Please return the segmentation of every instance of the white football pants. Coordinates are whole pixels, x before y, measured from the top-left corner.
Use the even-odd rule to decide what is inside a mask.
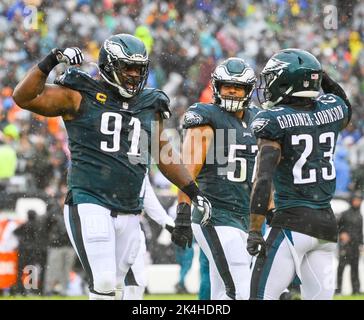
[[[135,262],[140,246],[140,219],[139,215],[130,214],[120,215],[113,217],[110,214],[110,210],[95,204],[81,204],[71,206],[65,205],[64,210],[64,218],[68,234],[72,244],[77,254],[88,277],[90,293],[89,299],[114,300],[116,285],[124,282],[125,277],[131,265]]]
[[[211,300],[244,300],[249,298],[250,278],[250,270],[251,258],[246,249],[247,233],[235,227],[223,226],[215,226],[210,225],[203,227],[196,223],[192,223],[193,233],[198,244],[209,260],[211,289]]]
[[[145,235],[143,231],[140,232],[141,243],[136,259],[134,263],[130,268],[127,273],[125,280],[125,284],[123,296],[122,300],[143,300],[144,291],[147,284],[146,273],[146,264],[145,260],[146,252],[146,244]]]
[[[281,294],[290,284],[297,275],[300,280],[301,284],[301,294],[303,299],[308,300],[327,300],[333,298],[335,287],[334,256],[335,255],[336,243],[324,241],[304,234],[279,228],[271,228],[265,236],[267,247],[267,255],[256,259],[252,272],[251,288],[250,299],[278,300]]]

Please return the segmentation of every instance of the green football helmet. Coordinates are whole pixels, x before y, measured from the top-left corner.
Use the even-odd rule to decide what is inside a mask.
[[[111,85],[117,88],[123,97],[130,98],[139,93],[145,86],[148,76],[149,58],[144,43],[134,36],[126,34],[117,34],[119,35],[114,35],[105,40],[100,50],[98,63],[101,75],[104,80]],[[128,71],[131,67],[138,70],[139,74],[131,76]]]
[[[256,84],[257,79],[253,70],[242,58],[229,58],[218,65],[212,75],[212,83],[214,98],[214,103],[225,109],[229,112],[235,112],[243,110],[249,103]],[[222,96],[220,90],[223,84],[231,84],[235,86],[242,86],[245,90],[245,96],[240,98],[233,96]]]
[[[322,68],[320,62],[310,53],[306,51],[298,49],[284,49],[272,56],[260,74],[260,84],[257,91],[263,90],[263,97],[258,93],[259,100],[263,108],[269,108],[279,103],[286,97],[316,98],[320,92],[322,76]]]

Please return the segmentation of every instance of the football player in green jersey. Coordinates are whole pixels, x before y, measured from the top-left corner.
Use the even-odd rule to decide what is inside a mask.
[[[191,247],[192,237],[192,231],[198,243],[209,260],[211,289],[211,299],[219,300],[228,299],[249,299],[250,267],[251,258],[246,249],[247,234],[249,223],[249,202],[257,149],[256,140],[249,126],[253,118],[259,109],[249,104],[256,81],[255,73],[244,60],[239,58],[229,58],[217,66],[212,75],[212,84],[214,92],[214,102],[209,104],[196,103],[190,107],[184,116],[184,126],[186,130],[183,146],[183,156],[189,172],[197,180],[199,187],[209,199],[212,205],[212,214],[210,219],[206,220],[195,208],[192,214],[192,229],[190,225],[191,209],[189,197],[181,192],[178,197],[177,218],[184,217],[186,238],[171,239],[183,247],[187,244]],[[176,225],[176,229],[181,228]]]
[[[126,273],[134,261],[140,245],[139,214],[143,207],[139,197],[145,175],[150,162],[149,157],[150,153],[157,154],[168,143],[160,138],[163,128],[162,120],[169,117],[169,99],[162,91],[144,87],[148,77],[149,58],[143,42],[133,36],[126,34],[117,34],[105,40],[100,50],[99,58],[100,80],[96,79],[76,68],[70,68],[52,84],[46,84],[46,80],[51,70],[59,63],[74,65],[81,64],[84,58],[79,48],[54,49],[37,65],[33,67],[14,90],[13,98],[20,107],[44,116],[62,116],[67,130],[72,161],[68,176],[69,192],[67,196],[65,208],[65,222],[72,243],[88,276],[90,292],[90,299],[114,299],[116,283],[122,283]],[[164,175],[184,191],[196,206],[202,210],[203,214],[209,215],[210,205],[207,199],[203,197],[187,170],[181,163],[168,163],[158,162],[159,168]],[[153,145],[158,147],[153,150]]]
[[[335,189],[335,171],[333,157],[338,134],[350,122],[351,108],[343,90],[323,72],[319,61],[311,54],[305,51],[296,49],[286,49],[277,53],[268,61],[261,74],[265,100],[263,105],[269,109],[259,112],[255,117],[251,127],[258,140],[259,152],[256,177],[251,195],[250,224],[247,250],[252,255],[258,255],[253,271],[250,295],[251,299],[277,299],[297,275],[301,282],[301,291],[303,299],[331,299],[334,293],[335,283],[333,262],[337,238],[337,229],[336,220],[330,205]],[[270,224],[271,228],[264,240],[261,233],[261,228],[267,212],[272,186],[274,190],[275,213]],[[320,96],[321,87],[326,94]]]

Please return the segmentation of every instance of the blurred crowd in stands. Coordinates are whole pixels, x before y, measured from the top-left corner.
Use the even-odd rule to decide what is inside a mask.
[[[211,101],[210,76],[217,63],[231,55],[243,58],[259,73],[269,57],[281,48],[295,47],[307,50],[317,56],[326,71],[344,87],[354,109],[352,122],[342,133],[336,150],[337,196],[349,199],[351,191],[364,190],[364,1],[264,0],[256,1],[246,0],[226,1],[208,0],[164,1],[132,0],[74,0],[56,1],[46,0],[20,1],[0,0],[0,193],[22,192],[42,195],[48,198],[60,198],[66,189],[66,171],[69,164],[69,155],[64,127],[61,119],[40,117],[17,107],[11,96],[14,87],[24,76],[29,68],[55,47],[79,46],[87,57],[83,69],[95,76],[99,49],[103,41],[112,34],[129,33],[136,35],[146,43],[151,61],[148,85],[162,89],[170,96],[173,116],[169,123],[169,127],[179,127],[181,116],[190,104],[199,100],[205,102]],[[175,194],[169,183],[155,171],[152,180],[161,196]],[[62,70],[57,68],[49,77],[50,83]],[[169,199],[165,204],[169,207],[174,202]]]
[[[258,74],[266,60],[280,48],[295,47],[308,50],[318,57],[326,71],[343,85],[354,108],[353,122],[342,134],[337,153],[338,195],[347,197],[350,189],[361,189],[364,178],[364,141],[363,137],[364,119],[364,3],[357,1],[330,1],[326,3],[306,0],[236,1],[195,0],[175,1],[116,0],[18,1],[3,0],[0,4],[0,130],[9,124],[15,125],[10,134],[0,139],[7,144],[11,140],[18,159],[16,175],[24,177],[13,181],[18,184],[26,185],[26,190],[35,189],[54,195],[64,188],[65,172],[69,162],[66,139],[62,121],[58,118],[44,118],[33,115],[17,107],[11,97],[14,86],[22,79],[29,68],[54,47],[80,46],[86,56],[85,70],[96,75],[97,69],[92,62],[97,62],[99,46],[109,35],[123,32],[135,34],[147,44],[151,61],[149,85],[163,89],[171,96],[173,115],[170,126],[178,126],[182,114],[191,103],[199,100],[208,101],[212,98],[209,84],[210,74],[218,62],[229,56],[238,56],[247,60]],[[50,75],[50,82],[57,76],[55,72]],[[335,5],[336,13],[330,5]]]

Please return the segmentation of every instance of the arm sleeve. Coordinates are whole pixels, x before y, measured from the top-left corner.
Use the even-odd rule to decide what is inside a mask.
[[[173,219],[169,216],[159,201],[152,187],[148,176],[146,176],[145,180],[146,186],[145,184],[144,206],[145,213],[152,219],[156,222],[163,227],[168,224],[174,227],[174,223]]]

